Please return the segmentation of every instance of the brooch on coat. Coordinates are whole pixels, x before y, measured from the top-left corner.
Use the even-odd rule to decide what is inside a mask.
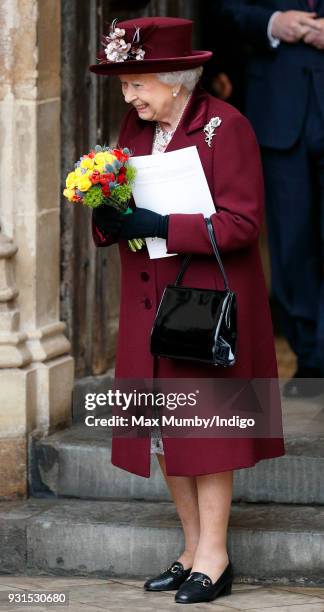
[[[209,122],[205,125],[203,129],[206,136],[205,137],[205,142],[209,145],[207,146],[211,147],[213,137],[214,137],[215,133],[215,129],[221,125],[222,121],[219,117],[212,117]]]

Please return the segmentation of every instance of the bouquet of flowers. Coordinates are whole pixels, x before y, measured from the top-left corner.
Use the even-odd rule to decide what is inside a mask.
[[[113,148],[98,145],[87,154],[82,156],[75,165],[75,169],[67,175],[65,188],[62,194],[71,202],[80,203],[91,208],[102,206],[112,206],[124,214],[129,214],[133,212],[128,204],[132,194],[132,187],[136,174],[136,169],[128,164],[130,153],[129,148]],[[131,239],[128,243],[132,251],[140,250],[145,243],[143,239]]]

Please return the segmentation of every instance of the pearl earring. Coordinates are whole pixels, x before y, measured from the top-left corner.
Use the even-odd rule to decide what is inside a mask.
[[[178,95],[177,92],[172,92],[173,97],[176,97]]]

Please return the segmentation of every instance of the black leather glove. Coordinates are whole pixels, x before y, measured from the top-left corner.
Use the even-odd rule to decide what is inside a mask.
[[[164,216],[144,208],[136,208],[132,214],[125,215],[122,222],[122,226],[120,232],[120,238],[129,239],[151,237],[156,237],[167,238],[168,228],[168,223],[169,215]]]
[[[101,232],[102,234],[111,236],[112,237],[117,237],[120,231],[123,221],[123,214],[111,206],[106,205],[102,205],[93,209],[93,217],[95,224]]]

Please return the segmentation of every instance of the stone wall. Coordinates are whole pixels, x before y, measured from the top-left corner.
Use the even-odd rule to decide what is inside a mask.
[[[1,186],[0,201],[0,497],[26,496],[27,492],[27,456],[28,434],[34,430],[42,436],[54,428],[63,426],[70,421],[71,395],[74,373],[74,361],[69,354],[70,344],[65,335],[65,324],[59,320],[60,240],[60,3],[52,0],[2,0],[0,7],[0,21],[2,28],[0,43],[0,182]]]

